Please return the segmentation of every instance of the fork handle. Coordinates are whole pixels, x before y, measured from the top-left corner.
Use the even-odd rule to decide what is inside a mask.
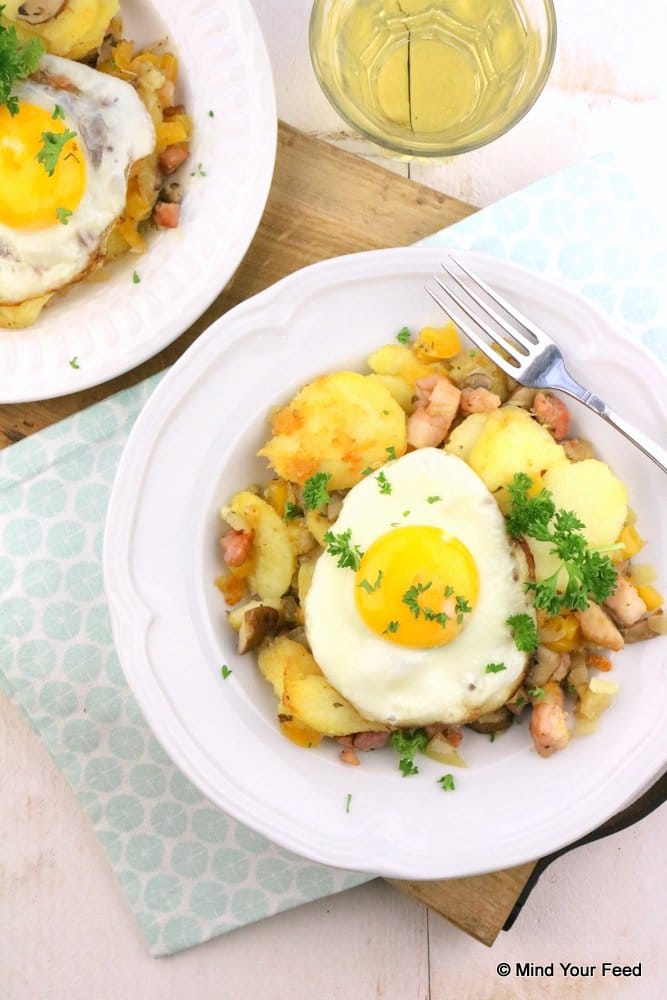
[[[610,408],[605,402],[575,381],[563,366],[560,367],[558,385],[552,383],[553,387],[559,388],[567,394],[572,396],[594,411],[622,434],[658,466],[663,472],[667,472],[667,450],[649,437],[644,432],[640,431]]]
[[[654,441],[647,435],[637,429],[606,405],[602,411],[596,410],[606,421],[614,427],[636,446],[664,472],[667,472],[667,450]]]

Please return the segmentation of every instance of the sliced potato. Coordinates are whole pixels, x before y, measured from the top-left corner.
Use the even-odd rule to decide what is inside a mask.
[[[411,414],[413,407],[413,387],[405,379],[398,375],[384,374],[373,374],[367,377],[373,380],[378,380],[382,385],[386,387],[396,401],[407,414]]]
[[[564,449],[554,441],[547,429],[532,418],[526,411],[516,407],[502,407],[488,415],[484,425],[468,456],[468,463],[484,482],[489,490],[495,493],[508,484],[516,473],[523,472],[536,480],[543,471],[568,462]],[[501,496],[498,503],[506,509],[506,502]]]
[[[51,293],[14,305],[0,305],[0,328],[11,329],[23,329],[35,323],[44,307],[53,294]]]
[[[304,655],[298,658],[290,657],[286,665],[283,678],[283,703],[291,715],[300,722],[325,735],[335,737],[363,731],[378,731],[387,729],[383,725],[363,719],[352,705],[331,686],[322,673],[311,655],[302,647]],[[306,657],[312,662],[306,664]]]
[[[388,390],[379,380],[353,372],[338,372],[320,377],[302,389],[289,404],[275,413],[272,419],[273,436],[257,454],[267,458],[278,474],[289,481],[301,484],[317,472],[329,474],[328,490],[348,489],[361,480],[363,470],[368,466],[375,468],[387,460],[387,449],[392,447],[398,458],[406,452],[406,415]]]
[[[316,672],[320,672],[313,658],[302,645],[284,636],[279,636],[260,649],[258,656],[258,664],[260,671],[264,677],[272,686],[279,701],[283,698],[283,681],[284,671],[289,661],[298,664],[302,672],[307,672],[315,664]]]
[[[268,503],[260,497],[248,491],[242,491],[234,496],[229,505],[221,509],[221,516],[226,519],[228,514],[235,515],[250,530],[255,531],[252,552],[253,566],[248,578],[250,592],[264,599],[279,598],[289,589],[296,566],[296,562],[285,523]]]
[[[410,347],[399,344],[389,344],[380,348],[367,359],[372,372],[381,375],[400,376],[410,387],[412,392],[417,380],[442,370],[440,366],[429,365],[418,359]]]
[[[311,584],[317,561],[317,558],[305,560],[301,563],[298,570],[297,579],[298,599],[302,610],[304,609],[306,597]]]
[[[327,517],[323,514],[317,511],[307,511],[305,518],[306,527],[321,547],[325,547],[326,543],[324,539],[326,532],[330,530],[332,526]]]
[[[467,462],[471,451],[479,437],[489,417],[489,413],[475,413],[470,415],[459,424],[451,433],[445,447],[446,452],[456,456]]]
[[[595,459],[588,459],[575,463],[564,463],[549,469],[543,477],[543,486],[552,493],[556,508],[574,512],[584,525],[583,533],[591,547],[613,544],[618,538],[627,516],[627,490],[605,463]],[[559,569],[560,559],[550,553],[551,543],[530,539],[529,544],[535,560],[535,573],[538,580],[546,579]]]

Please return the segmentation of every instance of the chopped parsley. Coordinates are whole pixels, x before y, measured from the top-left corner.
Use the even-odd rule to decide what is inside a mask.
[[[62,107],[56,103],[53,110],[52,117],[53,120],[61,119],[64,120],[65,116]]]
[[[73,358],[69,360],[69,366],[74,369],[79,369],[80,367],[79,363],[78,362],[78,356],[74,356]]]
[[[455,790],[455,784],[453,775],[450,773],[444,775],[437,779],[437,780],[441,787],[445,791],[450,791]]]
[[[285,504],[285,508],[283,517],[285,521],[289,521],[297,517],[302,515],[302,510],[296,505],[289,501]]]
[[[383,576],[383,571],[379,569],[377,578],[374,584],[372,584],[365,578],[362,579],[359,584],[359,587],[365,590],[369,594],[374,592],[380,588]]]
[[[13,86],[19,81],[29,76],[36,68],[46,49],[40,39],[34,38],[24,42],[20,42],[14,25],[0,23],[0,106],[5,105],[8,109],[10,114],[13,118],[19,111],[19,99],[11,93]],[[5,9],[3,4],[0,8],[0,16]]]
[[[213,110],[209,110],[208,112],[208,116],[212,118],[216,117],[215,116],[215,114]]]
[[[137,271],[135,270],[134,269],[132,276],[132,280],[133,284],[137,284],[141,282],[141,278]]]
[[[430,589],[432,582],[425,584],[419,583],[410,587],[403,596],[402,603],[406,604],[415,618],[418,619],[419,615],[422,610],[418,602],[418,597]]]
[[[197,170],[200,177],[204,177],[207,175],[201,163],[199,163],[198,166]]]
[[[391,620],[387,625],[382,634],[386,634],[389,633],[394,634],[398,631],[399,627],[399,620]]]
[[[350,807],[352,798],[352,794],[348,793],[346,797],[346,799],[345,810],[346,814],[350,812]]]
[[[407,344],[410,339],[410,331],[407,326],[404,326],[398,333],[396,336],[397,341],[402,344]]]
[[[373,472],[374,470],[371,466],[367,466],[362,472],[362,476],[367,476]]]
[[[447,598],[453,595],[454,593],[454,589],[451,585],[447,585],[445,588],[444,593],[445,598]]]
[[[389,460],[396,460],[397,456],[396,455],[395,446],[392,445],[386,448],[386,452],[387,452]]]
[[[384,472],[380,472],[378,475],[376,480],[378,484],[379,488],[381,494],[386,495],[390,495],[392,492],[392,488],[391,484],[388,480]]]
[[[536,496],[528,496],[533,481],[525,473],[516,473],[508,487],[510,498],[510,508],[507,518],[507,528],[512,537],[525,535],[551,544],[550,553],[556,555],[562,563],[552,576],[542,581],[527,581],[525,589],[534,593],[533,604],[553,616],[564,610],[586,610],[590,598],[600,605],[612,592],[616,582],[616,571],[610,559],[599,550],[590,549],[582,531],[584,525],[571,510],[556,509],[550,492],[543,488]],[[564,591],[560,592],[557,586],[564,570],[567,580]]]
[[[489,738],[489,742],[492,743],[495,741],[496,734],[493,732],[492,732],[488,734]]]
[[[511,616],[506,620],[506,624],[510,627],[515,644],[518,650],[524,652],[531,652],[535,650],[539,643],[538,634],[536,624],[531,616],[525,613]]]
[[[535,687],[527,690],[527,692],[530,697],[540,701],[544,699],[546,693],[543,687]]]
[[[68,225],[69,217],[73,214],[72,211],[62,207],[56,208],[56,216],[59,222],[64,225]]]
[[[382,415],[389,415],[389,410],[385,409],[382,410]]]
[[[359,567],[363,554],[358,546],[351,545],[351,528],[347,530],[337,535],[330,530],[325,533],[324,540],[327,546],[327,551],[333,556],[339,556],[337,566],[340,568],[350,568],[356,571]]]
[[[232,671],[226,664],[223,664],[221,668],[221,675],[223,679],[227,679],[231,675]]]
[[[515,705],[515,707],[519,708],[523,707],[526,703],[526,699],[520,696],[520,697],[515,700],[513,704]]]
[[[437,613],[427,607],[423,611],[424,618],[428,621],[436,621],[443,628],[445,628],[450,617],[444,612]]]
[[[498,673],[506,670],[507,669],[505,664],[501,662],[502,663],[488,663],[485,668],[485,673]]]
[[[36,156],[37,161],[44,166],[44,168],[49,176],[53,176],[59,157],[67,142],[75,138],[78,134],[65,128],[63,132],[57,133],[46,131],[41,134],[42,146]]]
[[[460,595],[457,595],[455,605],[456,620],[458,625],[462,624],[464,615],[472,613],[472,609],[468,601]]]
[[[327,489],[327,484],[332,475],[320,472],[315,474],[306,480],[302,492],[304,505],[307,511],[313,511],[320,508],[332,499]]]
[[[443,498],[440,496],[434,495],[436,496],[430,496],[426,498],[429,504],[433,504],[437,502],[442,500]]]
[[[414,763],[414,759],[417,753],[424,751],[429,742],[429,738],[424,729],[420,728],[413,729],[401,729],[393,731],[390,738],[391,747],[400,755],[399,768],[404,778],[419,773],[419,769]]]
[[[402,516],[405,518],[409,516],[410,514],[410,510],[405,510]]]

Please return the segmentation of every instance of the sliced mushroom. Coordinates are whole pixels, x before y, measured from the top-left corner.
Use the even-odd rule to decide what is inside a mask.
[[[496,710],[485,714],[481,716],[474,722],[470,724],[472,729],[477,732],[482,734],[501,733],[507,730],[512,723],[512,713],[504,706]]]
[[[27,0],[18,7],[16,19],[32,25],[42,24],[55,18],[68,6],[69,0]]]
[[[260,605],[245,612],[238,635],[238,653],[243,654],[259,646],[266,636],[274,633],[277,627],[279,619],[279,614],[276,609],[265,605]]]
[[[181,204],[183,197],[183,186],[178,182],[173,181],[165,185],[161,190],[159,196],[160,200],[170,203]]]
[[[634,643],[650,639],[655,638],[660,634],[659,630],[652,627],[657,619],[663,616],[663,610],[659,609],[634,624],[628,627],[619,629],[626,643]]]
[[[471,372],[460,381],[459,386],[462,389],[468,388],[470,389],[483,388],[487,390],[491,390],[492,384],[492,379],[489,373],[483,369],[479,369]]]

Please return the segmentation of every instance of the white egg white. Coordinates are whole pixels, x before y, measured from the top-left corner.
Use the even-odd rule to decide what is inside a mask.
[[[305,604],[305,626],[313,654],[328,680],[367,719],[401,726],[468,722],[503,705],[512,695],[524,676],[528,657],[517,649],[506,619],[513,614],[527,613],[534,617],[515,564],[501,512],[483,482],[462,460],[437,449],[427,448],[412,452],[383,468],[393,490],[389,495],[380,493],[376,474],[370,475],[349,491],[333,530],[337,533],[350,529],[352,542],[365,552],[378,537],[392,530],[392,524],[435,526],[455,536],[468,548],[477,566],[480,587],[476,605],[456,639],[446,645],[425,649],[400,646],[376,634],[362,621],[355,603],[355,572],[337,567],[337,559],[326,551],[319,557]],[[485,671],[489,663],[503,663],[506,669],[494,673]],[[431,504],[426,500],[430,495],[443,498]]]
[[[21,101],[42,107],[51,114],[58,103],[64,116],[53,123],[54,133],[66,128],[77,133],[77,140],[86,158],[86,187],[79,205],[64,225],[59,223],[36,230],[21,230],[0,223],[0,303],[19,303],[62,287],[86,269],[108,227],[122,214],[126,198],[128,172],[132,163],[152,152],[156,142],[155,130],[149,113],[130,84],[84,65],[55,56],[45,55],[40,62],[38,78],[22,81],[12,91]]]

